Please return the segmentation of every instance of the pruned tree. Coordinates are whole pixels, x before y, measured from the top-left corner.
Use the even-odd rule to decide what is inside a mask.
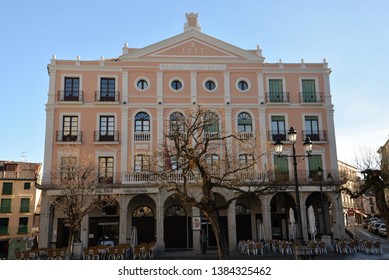
[[[352,190],[346,187],[339,188],[339,192],[345,192],[352,198],[357,198],[368,193],[374,194],[377,207],[381,217],[385,219],[386,228],[388,228],[389,222],[389,207],[385,192],[389,190],[389,170],[388,159],[386,153],[379,153],[375,152],[371,149],[365,147],[361,149],[355,159],[356,165],[357,168],[364,178],[364,184],[362,184],[359,190]]]
[[[164,135],[164,140],[155,158],[156,162],[152,166],[157,167],[153,170],[159,185],[174,193],[185,203],[198,208],[209,221],[215,234],[218,253],[220,259],[229,259],[229,252],[226,237],[222,230],[219,220],[219,211],[228,208],[232,202],[242,195],[251,196],[265,194],[282,190],[282,187],[273,185],[268,183],[269,169],[258,173],[255,167],[263,154],[259,151],[255,137],[251,132],[229,133],[220,129],[219,114],[214,110],[197,107],[188,111],[184,114],[176,113],[172,115]],[[219,201],[215,193],[221,190],[227,191],[233,194],[224,202]]]
[[[101,191],[103,186],[98,185],[97,166],[94,160],[83,153],[80,150],[69,147],[64,152],[56,171],[52,175],[51,185],[53,189],[58,190],[59,194],[54,198],[53,205],[55,208],[63,212],[64,217],[64,221],[69,230],[68,253],[68,258],[72,258],[74,245],[74,242],[79,242],[81,221],[87,215],[94,209],[112,205],[116,201],[114,196],[109,194],[108,195]]]

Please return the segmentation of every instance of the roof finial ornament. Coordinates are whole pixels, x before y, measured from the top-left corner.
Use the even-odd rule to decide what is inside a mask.
[[[184,28],[184,32],[191,30],[195,30],[201,32],[201,28],[199,23],[198,22],[198,13],[193,13],[193,12],[191,13],[187,13],[185,14],[187,22],[185,23]]]

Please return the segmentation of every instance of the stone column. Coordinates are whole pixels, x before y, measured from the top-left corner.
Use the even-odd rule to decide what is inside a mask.
[[[200,235],[200,230],[194,230],[192,231],[193,237],[193,251],[198,254],[202,253],[201,252]],[[200,217],[200,210],[196,207],[192,207],[192,218],[195,217]]]
[[[228,239],[229,251],[236,251],[237,249],[237,244],[236,225],[235,206],[235,200],[234,202],[230,204],[229,208],[227,209],[228,229]]]

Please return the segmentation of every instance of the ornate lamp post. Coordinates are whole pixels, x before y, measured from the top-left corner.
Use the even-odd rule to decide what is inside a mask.
[[[298,240],[300,244],[302,244],[303,238],[302,221],[301,217],[302,217],[301,213],[300,202],[300,194],[298,181],[297,168],[297,158],[302,158],[309,157],[312,152],[312,143],[309,137],[306,138],[303,144],[305,149],[306,155],[296,155],[295,145],[297,138],[297,133],[293,126],[288,130],[288,139],[292,144],[292,156],[284,156],[287,157],[291,157],[293,161],[294,173],[295,189],[297,214],[298,216]],[[283,144],[278,137],[274,145],[275,151],[278,156],[281,156]]]

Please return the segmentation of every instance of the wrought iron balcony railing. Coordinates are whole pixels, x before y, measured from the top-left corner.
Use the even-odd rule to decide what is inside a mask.
[[[56,141],[57,143],[66,142],[79,142],[79,144],[82,140],[82,131],[56,131]]]
[[[113,131],[95,131],[94,134],[94,141],[97,142],[119,142],[119,131],[115,130]]]
[[[316,142],[314,141],[323,142],[329,141],[327,139],[327,134],[326,130],[310,131],[312,130],[305,130],[303,131],[302,132],[302,139],[304,139],[307,137],[309,137],[311,141]]]
[[[63,90],[59,90],[57,96],[57,101],[62,102],[83,102],[83,95],[84,95],[83,91],[76,91],[68,92]]]
[[[323,93],[321,92],[300,92],[300,103],[323,103]]]
[[[95,91],[95,101],[98,102],[120,102],[120,92],[118,91],[107,92]]]
[[[289,103],[290,101],[289,92],[266,92],[265,102],[268,103]]]

